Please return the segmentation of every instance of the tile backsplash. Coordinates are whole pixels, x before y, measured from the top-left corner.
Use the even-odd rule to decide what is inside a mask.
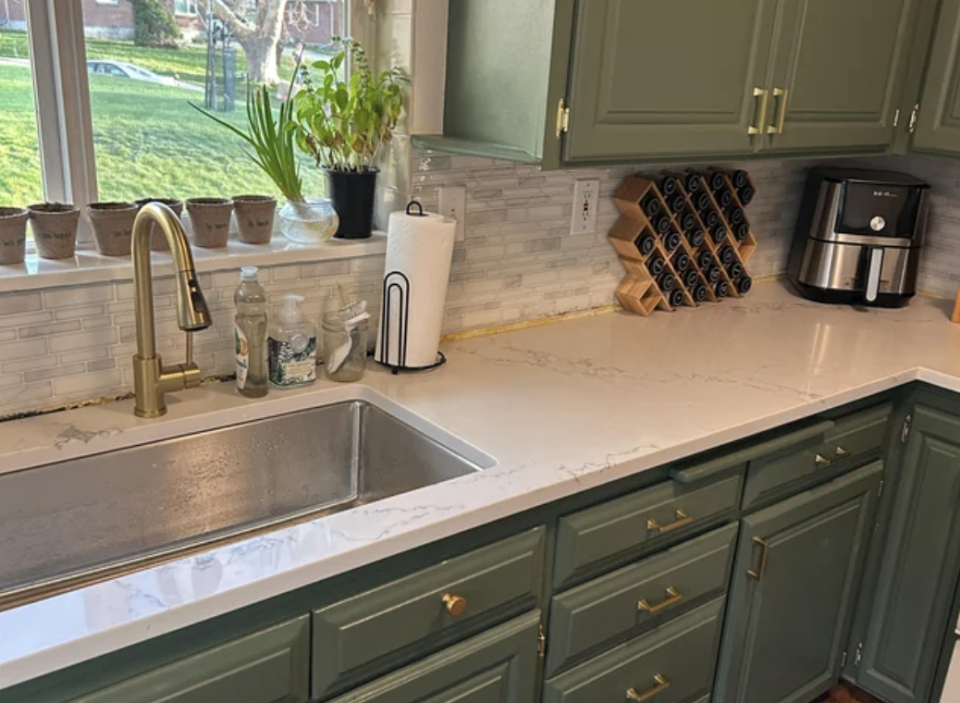
[[[467,193],[466,237],[456,245],[444,326],[446,334],[615,304],[613,292],[624,273],[605,235],[618,217],[610,197],[623,177],[638,170],[629,168],[542,172],[535,167],[466,156],[414,152],[411,161],[410,191],[430,211],[438,208],[438,188],[443,185],[465,185]],[[132,282],[115,282],[0,295],[0,415],[122,393],[132,389],[131,360],[136,348]],[[960,162],[913,157],[869,162],[870,167],[900,169],[929,180],[934,185],[930,229],[920,282],[923,291],[953,297],[960,279]],[[748,212],[761,245],[748,267],[756,279],[783,273],[807,165],[793,160],[738,164],[750,171],[759,191]],[[305,311],[315,317],[336,303],[342,288],[348,296],[359,295],[378,307],[384,256],[369,256],[348,260],[274,266],[261,269],[265,286],[272,295],[295,292],[306,296]],[[214,317],[214,327],[197,335],[197,358],[206,376],[233,372],[233,294],[239,275],[236,269],[199,275]],[[183,355],[184,335],[176,326],[172,280],[161,278],[155,282],[158,346],[169,364]],[[573,236],[569,233],[573,183],[578,178],[600,178],[602,195],[596,234]],[[646,165],[640,172],[656,173],[664,167]]]

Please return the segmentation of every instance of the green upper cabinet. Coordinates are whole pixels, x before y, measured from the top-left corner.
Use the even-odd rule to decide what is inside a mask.
[[[852,656],[844,673],[857,683],[889,703],[927,703],[932,689],[943,639],[951,628],[950,615],[960,567],[960,418],[934,408],[917,405],[910,416],[908,441],[901,455],[899,477],[891,492],[892,508],[887,523],[887,541],[873,550],[879,573],[866,579],[851,646]]]
[[[808,703],[827,690],[838,678],[866,551],[873,528],[883,464],[877,462],[744,518],[729,598],[719,670],[712,701],[716,703]]]
[[[943,0],[926,70],[925,80],[918,106],[917,120],[911,146],[914,150],[934,152],[960,154],[960,52],[960,0]]]
[[[750,128],[759,118],[760,101],[753,91],[764,82],[777,0],[695,0],[648,2],[629,0],[592,0],[578,3],[570,73],[569,101],[571,109],[562,157],[568,162],[689,155],[747,154],[755,147]]]
[[[919,0],[781,0],[770,70],[765,86],[771,90],[768,123],[760,149],[767,151],[810,151],[824,154],[834,150],[850,153],[860,150],[880,152],[887,148],[893,137],[900,97]]]

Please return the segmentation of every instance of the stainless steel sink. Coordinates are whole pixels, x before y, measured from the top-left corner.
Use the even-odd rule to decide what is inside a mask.
[[[362,402],[346,402],[0,476],[0,609],[109,578],[224,542],[337,512],[479,471],[481,467],[373,405]]]

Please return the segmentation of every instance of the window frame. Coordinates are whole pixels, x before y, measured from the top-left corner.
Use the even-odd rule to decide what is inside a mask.
[[[177,9],[178,0],[173,0],[173,14],[177,17],[196,17],[200,15],[198,0],[183,0],[184,3],[187,9],[183,11]],[[191,7],[193,8],[191,12]]]

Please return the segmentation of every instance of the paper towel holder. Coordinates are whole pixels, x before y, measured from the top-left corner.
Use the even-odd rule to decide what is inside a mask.
[[[426,216],[424,212],[422,204],[419,201],[413,200],[407,204],[405,211],[408,216],[424,217]],[[411,212],[411,210],[415,205],[419,210],[419,212]]]
[[[410,280],[402,271],[393,271],[384,276],[383,306],[380,319],[381,329],[378,358],[385,360],[377,362],[391,370],[394,375],[404,372],[417,372],[433,370],[447,363],[445,355],[438,351],[437,361],[431,365],[414,367],[408,366],[406,362],[409,319]],[[396,337],[396,354],[391,354],[391,319],[393,315],[386,313],[394,308],[391,306],[396,299],[399,327]],[[391,364],[386,361],[393,357],[397,359],[398,364]]]

